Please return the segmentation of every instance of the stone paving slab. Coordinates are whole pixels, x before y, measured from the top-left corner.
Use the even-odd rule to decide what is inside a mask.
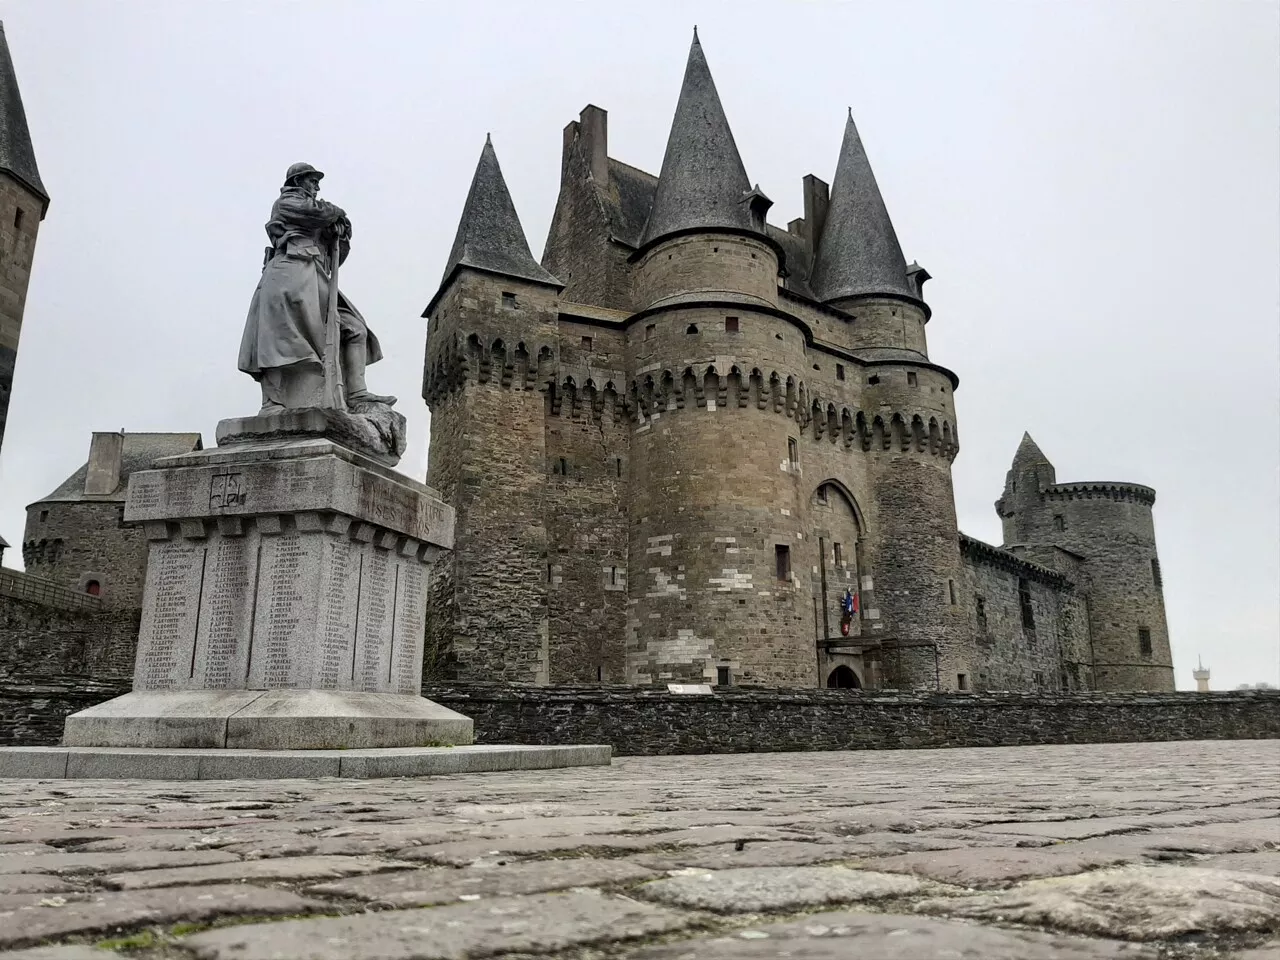
[[[33,945],[52,938],[134,928],[145,925],[201,922],[228,916],[264,916],[313,912],[325,909],[323,904],[284,890],[234,884],[120,893],[94,893],[0,898],[0,947]]]
[[[655,957],[993,957],[1152,957],[1168,960],[1230,960],[1277,938],[1276,859],[1280,857],[1280,769],[1267,762],[1277,743],[1245,741],[813,754],[624,758],[605,766],[425,778],[138,781],[102,779],[0,781],[0,883],[0,946],[84,947],[108,940],[139,960],[250,958],[492,957],[499,960],[618,960],[650,950]],[[639,892],[667,891],[661,903]],[[738,910],[771,911],[767,920]]]
[[[307,892],[317,895],[354,898],[397,907],[433,905],[495,897],[539,893],[577,887],[591,887],[632,883],[654,878],[654,872],[636,864],[621,860],[574,859],[531,861],[494,867],[453,869],[447,868],[430,868],[382,874],[314,885]]]
[[[82,945],[43,947],[11,952],[0,952],[0,960],[119,960],[119,954]]]
[[[188,937],[183,944],[202,960],[279,960],[303,956],[309,960],[348,960],[361,954],[383,960],[460,960],[509,952],[542,953],[604,941],[616,942],[681,929],[694,923],[690,916],[617,896],[581,891],[335,918],[230,927]]]
[[[731,935],[646,948],[627,954],[627,960],[846,960],[892,958],[903,960],[1156,960],[1156,952],[1127,943],[1079,939],[1034,932],[997,929],[970,924],[911,916],[852,913],[819,913],[797,922],[751,927]]]

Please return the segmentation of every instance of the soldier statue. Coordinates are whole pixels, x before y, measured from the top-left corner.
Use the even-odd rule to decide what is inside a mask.
[[[350,249],[351,224],[343,209],[318,197],[320,179],[325,175],[307,163],[296,163],[290,166],[265,228],[271,245],[266,250],[263,272],[250,305],[239,354],[238,368],[261,383],[263,416],[293,408],[319,406],[325,383],[324,368],[330,297],[336,293],[341,373],[346,407],[359,414],[393,406],[397,398],[369,393],[365,381],[365,367],[383,357],[379,342],[355,307],[335,287],[332,253],[336,245],[339,265],[345,261]]]

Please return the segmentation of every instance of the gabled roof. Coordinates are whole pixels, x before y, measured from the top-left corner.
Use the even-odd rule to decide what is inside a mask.
[[[913,284],[908,281],[905,259],[854,121],[850,111],[830,196],[830,203],[809,282],[820,300],[827,302],[853,296],[884,294],[920,301]]]
[[[0,24],[0,170],[13,175],[42,199],[42,215],[48,205],[49,197],[42,183],[37,165],[15,72],[9,51],[2,22]]]
[[[37,502],[114,501],[123,502],[127,491],[129,476],[135,472],[152,468],[158,460],[202,449],[202,439],[200,433],[125,433],[122,445],[120,483],[112,494],[86,496],[84,491],[88,470],[87,461],[50,494]]]
[[[466,267],[559,287],[564,285],[540,265],[532,255],[490,139],[487,137],[476,169],[441,283],[443,289],[458,268]]]
[[[698,229],[717,228],[757,232],[749,202],[752,186],[747,176],[695,29],[694,35],[651,210],[641,240],[641,247],[670,234]]]

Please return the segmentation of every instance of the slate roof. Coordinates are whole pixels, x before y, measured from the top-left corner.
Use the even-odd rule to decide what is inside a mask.
[[[476,169],[441,283],[442,288],[459,267],[468,267],[555,286],[564,286],[555,277],[542,267],[532,255],[490,139],[487,137]]]
[[[126,433],[122,447],[122,459],[119,484],[113,494],[86,496],[84,490],[88,469],[87,461],[50,494],[36,502],[124,501],[129,477],[134,472],[152,468],[157,460],[202,449],[202,439],[200,433]]]
[[[639,248],[644,229],[652,208],[659,179],[651,174],[609,157],[609,190],[602,200],[613,238],[634,248]]]
[[[810,281],[818,298],[825,302],[858,295],[889,294],[919,300],[907,276],[904,256],[872,170],[862,141],[850,112],[835,176],[832,183],[829,206]]]
[[[810,257],[806,240],[772,224],[766,224],[766,234],[782,248],[787,275],[784,281],[786,289],[810,299],[817,300],[809,283]]]
[[[752,190],[705,57],[695,31],[651,211],[641,239],[641,246],[680,231],[720,227],[746,231],[755,230],[747,196]]]
[[[1051,464],[1048,459],[1035,442],[1029,432],[1025,432],[1011,464],[1015,469],[1024,465],[1039,463]]]
[[[49,197],[42,183],[37,165],[15,72],[9,51],[2,22],[0,24],[0,170],[10,173],[43,199],[42,210],[47,209]]]

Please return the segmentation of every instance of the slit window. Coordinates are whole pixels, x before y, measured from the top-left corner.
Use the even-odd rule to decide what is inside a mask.
[[[987,629],[987,620],[985,608],[985,599],[978,595],[975,599],[975,608],[978,627],[979,631],[985,633]]]
[[[918,386],[918,377],[916,373],[908,371],[907,376],[907,381],[909,386]]]
[[[775,546],[775,555],[776,579],[785,582],[790,580],[791,572],[791,563],[790,546],[780,544]]]
[[[833,542],[833,547],[834,565],[838,568],[843,566],[843,555],[841,542]]]
[[[795,467],[798,463],[798,444],[796,439],[792,438],[788,438],[788,460],[791,466]]]
[[[562,457],[558,459],[559,474],[567,476],[568,471],[566,459]]]
[[[15,229],[21,229],[24,219],[24,211],[20,208],[16,208],[14,214],[13,225]]]
[[[618,568],[612,565],[609,569],[610,585],[615,587],[617,584],[617,572]]]
[[[621,478],[622,476],[622,463],[621,458],[615,458],[615,467],[616,477]]]
[[[1019,579],[1018,593],[1022,625],[1024,629],[1034,631],[1035,625],[1034,612],[1029,584],[1026,579]]]
[[[1037,689],[1043,689],[1045,684],[1044,679],[1044,674],[1040,671],[1033,671],[1033,682]]]
[[[957,605],[957,596],[955,583],[954,579],[948,579],[947,583],[948,585],[948,593],[950,605]]]
[[[845,369],[843,364],[836,363],[836,375],[837,379],[843,381],[845,378]]]
[[[1138,632],[1140,652],[1143,657],[1150,657],[1152,654],[1152,646],[1150,630],[1147,628],[1139,628]]]
[[[726,332],[733,333],[739,332],[739,318],[735,316],[727,316],[725,319],[725,323],[724,327]]]
[[[1158,558],[1151,558],[1151,567],[1153,582],[1157,588],[1163,588],[1162,575]]]
[[[969,691],[968,677],[966,673],[957,673],[957,689],[960,691]]]

